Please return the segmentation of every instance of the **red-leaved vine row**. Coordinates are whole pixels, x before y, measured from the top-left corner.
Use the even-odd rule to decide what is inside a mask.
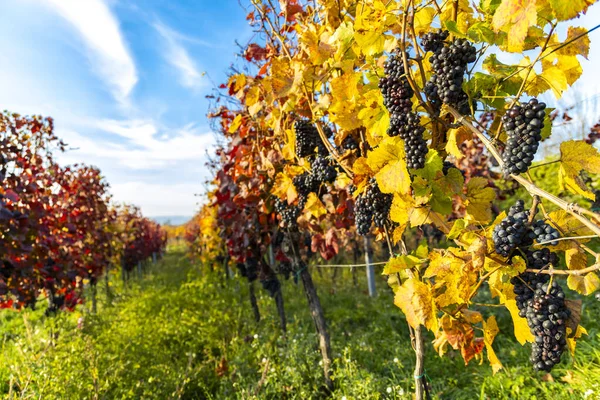
[[[76,305],[82,302],[83,285],[88,282],[93,286],[111,265],[122,265],[126,270],[163,250],[166,243],[166,235],[159,225],[141,215],[140,210],[132,206],[113,206],[108,191],[109,186],[96,167],[84,165],[59,166],[52,153],[65,151],[66,145],[54,132],[53,119],[37,116],[27,117],[5,112],[0,115],[0,255],[0,307],[19,309],[26,307],[34,308],[38,299],[46,295],[51,311],[62,309],[73,310]]]

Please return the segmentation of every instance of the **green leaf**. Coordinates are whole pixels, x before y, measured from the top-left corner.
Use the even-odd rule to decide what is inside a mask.
[[[494,43],[496,38],[495,34],[491,28],[488,22],[481,21],[476,23],[469,27],[467,34],[468,38],[472,41],[478,43],[482,42],[489,43]]]

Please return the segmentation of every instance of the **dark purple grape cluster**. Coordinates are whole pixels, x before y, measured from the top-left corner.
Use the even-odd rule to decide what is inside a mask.
[[[359,145],[358,143],[352,135],[348,135],[342,142],[341,145],[342,149],[347,150],[355,150],[359,149]]]
[[[528,301],[534,297],[534,292],[529,288],[534,288],[539,283],[546,284],[549,280],[549,275],[543,274],[538,274],[530,272],[525,272],[516,277],[511,278],[511,282],[514,286],[513,290],[516,296],[515,297],[516,304],[519,310],[519,317],[526,318],[526,309]]]
[[[567,342],[566,327],[570,312],[565,302],[565,295],[561,287],[555,280],[550,283],[548,276],[540,274],[525,273],[512,279],[520,316],[526,318],[530,329],[535,338],[532,349],[530,360],[536,370],[543,371],[549,371],[559,362]]]
[[[508,138],[502,157],[504,162],[503,170],[506,175],[513,174],[519,174],[527,171],[535,156],[541,140],[541,131],[544,126],[545,110],[546,104],[533,98],[523,105],[517,105],[508,110],[502,118],[502,121],[507,134]]]
[[[278,197],[275,201],[275,209],[276,213],[280,216],[281,222],[283,227],[289,229],[297,229],[297,219],[300,215],[303,209],[305,204],[306,198],[300,197],[299,203],[296,205],[289,205],[286,200],[280,200]]]
[[[322,156],[316,156],[311,165],[312,172],[311,173],[314,177],[319,183],[332,183],[336,179],[337,175],[337,169],[331,164],[330,160]]]
[[[363,236],[369,233],[372,223],[373,213],[371,208],[364,196],[360,195],[356,198],[355,207],[355,222],[357,229],[358,234]]]
[[[318,190],[321,182],[318,178],[316,174],[305,172],[301,174],[296,176],[295,175],[292,181],[301,199],[302,198],[307,198],[309,194]]]
[[[381,78],[379,82],[379,86],[384,100],[384,104],[391,115],[401,115],[406,114],[412,111],[412,99],[414,92],[410,85],[405,73],[404,65],[401,53],[397,52],[390,56],[384,66],[384,71],[385,77]]]
[[[546,267],[550,264],[554,264],[554,265],[558,263],[558,258],[556,254],[551,252],[548,248],[541,248],[543,249],[532,250],[534,251],[529,250],[526,254],[527,262],[527,267],[537,269],[542,269]]]
[[[369,185],[362,194],[359,195],[355,203],[355,222],[359,235],[366,235],[370,230],[372,222],[379,228],[384,228],[387,224],[393,197],[391,194],[385,194],[381,192],[376,181],[372,179]]]
[[[296,153],[299,158],[310,156],[316,152],[320,154],[326,154],[326,149],[323,143],[316,127],[311,122],[304,120],[299,120],[294,122],[294,129],[296,137]],[[330,129],[325,131],[326,134],[332,130]]]
[[[444,42],[448,37],[450,33],[446,30],[441,30],[436,32],[429,32],[424,35],[421,40],[421,43],[425,51],[429,51],[436,52],[444,46]]]
[[[463,114],[470,114],[470,107],[468,97],[462,88],[462,85],[468,64],[476,60],[476,50],[467,39],[455,39],[451,44],[436,45],[430,60],[434,73],[430,79],[431,84],[426,84],[424,90],[426,95],[434,107],[439,107],[442,103],[454,106]]]
[[[388,136],[398,136],[404,140],[404,144],[406,157],[406,161],[408,168],[418,169],[423,168],[425,164],[425,160],[428,150],[427,143],[423,136],[425,129],[421,124],[419,115],[410,111],[409,113],[402,115],[393,114],[390,119],[390,126],[388,129]]]
[[[510,207],[508,214],[494,229],[492,237],[494,242],[496,252],[502,256],[506,257],[517,247],[523,244],[523,240],[527,237],[528,231],[528,226],[529,212],[524,210],[524,203],[522,200],[518,200],[514,205]]]
[[[410,168],[416,169],[423,168],[425,163],[425,157],[428,151],[427,144],[423,137],[425,129],[421,125],[420,120],[420,116],[412,111],[412,98],[414,93],[406,77],[401,53],[397,52],[390,56],[384,67],[385,77],[379,80],[379,87],[382,93],[384,99],[384,103],[390,114],[390,126],[388,129],[388,136],[400,136],[404,141],[407,165]]]
[[[550,225],[546,224],[543,220],[538,220],[533,223],[531,229],[530,235],[531,239],[537,241],[538,243],[542,243],[549,242],[547,243],[554,246],[558,244],[557,240],[560,236],[559,232],[555,228]]]

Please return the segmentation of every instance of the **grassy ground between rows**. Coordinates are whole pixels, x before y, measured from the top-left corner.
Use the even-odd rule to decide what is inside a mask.
[[[257,287],[262,320],[256,324],[248,300],[248,283],[239,277],[223,282],[222,273],[208,273],[207,266],[190,265],[182,249],[171,249],[163,260],[149,268],[143,279],[134,279],[125,289],[116,275],[111,277],[112,300],[109,305],[103,286],[99,286],[99,309],[96,315],[90,314],[85,304],[72,313],[63,313],[54,318],[45,318],[42,310],[20,312],[0,311],[0,396],[13,399],[310,399],[323,397],[320,359],[313,326],[302,287],[289,280],[283,286],[288,323],[288,335],[284,339],[280,333],[274,300]],[[412,390],[412,366],[414,361],[405,321],[383,281],[378,281],[378,298],[369,298],[365,292],[366,284],[361,273],[356,288],[348,271],[339,272],[334,286],[330,269],[325,270],[313,272],[329,325],[334,356],[334,399],[410,399]],[[428,338],[426,369],[432,383],[434,398],[446,399],[600,399],[600,302],[586,300],[581,321],[590,333],[578,345],[576,357],[565,356],[550,378],[533,372],[528,362],[529,348],[520,346],[513,337],[510,316],[500,308],[494,308],[501,329],[494,346],[505,368],[494,376],[488,364],[479,365],[474,361],[466,367],[459,354],[452,351],[443,358],[435,354]]]

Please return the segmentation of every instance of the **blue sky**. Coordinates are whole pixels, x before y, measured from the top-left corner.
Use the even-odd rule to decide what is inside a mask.
[[[146,0],[141,1],[75,0],[1,0],[0,8],[0,108],[26,114],[40,114],[54,117],[58,134],[73,148],[58,158],[61,163],[85,162],[100,167],[110,183],[115,200],[139,204],[146,215],[192,215],[199,199],[193,194],[202,192],[207,175],[205,154],[215,141],[205,117],[208,107],[205,97],[216,83],[222,82],[237,50],[236,42],[247,43],[253,33],[245,21],[246,12],[237,1],[198,1]]]
[[[207,176],[206,153],[216,141],[205,117],[209,105],[204,96],[217,84],[225,80],[228,67],[236,61],[236,42],[247,44],[254,34],[244,18],[248,12],[233,0],[0,0],[0,108],[26,114],[40,114],[55,117],[57,133],[69,143],[72,149],[58,159],[63,163],[85,162],[100,167],[110,183],[115,200],[138,204],[148,216],[193,215],[199,199],[193,194],[202,193]],[[599,92],[600,76],[597,71],[600,66],[600,30],[593,33],[589,61],[583,60],[584,74],[576,88],[565,95],[564,104],[571,104]],[[575,25],[591,28],[600,20],[600,7],[595,5]],[[598,118],[597,107],[588,113],[589,118]]]

